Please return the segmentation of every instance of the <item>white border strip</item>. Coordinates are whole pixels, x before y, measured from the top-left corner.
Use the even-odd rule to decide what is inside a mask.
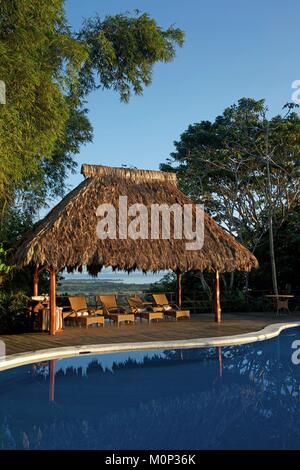
[[[78,346],[70,346],[58,348],[53,348],[11,355],[0,358],[0,371],[1,371],[28,364],[54,359],[59,359],[86,354],[91,355],[140,350],[163,349],[179,349],[194,348],[217,347],[233,345],[238,345],[267,340],[279,335],[284,330],[288,328],[299,327],[300,322],[290,322],[288,323],[278,323],[269,325],[259,331],[236,335],[206,338],[199,338],[187,340],[154,341],[148,342],[117,343],[107,344],[98,344]]]

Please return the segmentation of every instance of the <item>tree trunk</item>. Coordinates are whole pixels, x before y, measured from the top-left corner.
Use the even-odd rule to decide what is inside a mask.
[[[267,136],[267,142],[266,146],[267,154],[267,173],[268,189],[267,187],[268,198],[269,226],[269,242],[270,258],[272,278],[273,291],[275,295],[278,295],[277,278],[274,247],[273,219],[273,215],[272,192],[272,185],[270,167],[270,158],[268,152],[268,133]]]
[[[230,291],[232,291],[234,284],[235,273],[233,270],[230,274]]]
[[[221,272],[220,277],[222,279],[223,285],[225,290],[227,290],[227,285],[226,276],[223,272],[222,274]]]
[[[248,292],[249,288],[249,273],[247,272],[245,272],[245,291]]]
[[[211,290],[209,286],[204,277],[203,272],[200,272],[200,275],[199,275],[201,282],[203,290],[207,292],[209,296],[210,299],[211,295]]]
[[[273,222],[272,215],[269,219],[269,241],[270,259],[271,265],[272,279],[273,291],[275,295],[278,295],[277,276],[276,265],[274,247],[274,241],[273,226]]]

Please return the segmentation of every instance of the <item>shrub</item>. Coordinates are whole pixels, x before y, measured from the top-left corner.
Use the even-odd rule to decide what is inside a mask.
[[[1,291],[0,294],[0,333],[3,334],[19,332],[27,330],[28,325],[26,307],[28,303],[29,299],[24,293],[23,291],[11,292],[5,292]]]

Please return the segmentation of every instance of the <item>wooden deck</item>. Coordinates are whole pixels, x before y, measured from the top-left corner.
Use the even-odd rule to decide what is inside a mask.
[[[5,343],[7,355],[44,349],[68,346],[125,342],[151,341],[202,338],[232,335],[257,331],[269,324],[281,322],[294,321],[300,321],[300,313],[289,315],[282,315],[278,316],[272,313],[258,314],[224,314],[222,323],[218,324],[213,321],[212,315],[196,315],[189,321],[166,321],[149,325],[145,322],[132,325],[113,326],[105,325],[105,327],[77,328],[67,327],[60,336],[51,336],[46,333],[30,333],[14,335],[0,335],[0,340]]]

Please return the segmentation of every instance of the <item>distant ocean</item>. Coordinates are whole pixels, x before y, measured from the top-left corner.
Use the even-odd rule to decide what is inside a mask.
[[[98,274],[98,278],[104,281],[106,280],[112,282],[110,281],[138,284],[145,284],[157,282],[163,278],[169,271],[161,271],[157,273],[149,273],[145,274],[141,271],[137,271],[127,274],[126,272],[120,271],[113,272],[110,268],[105,268]],[[81,273],[75,272],[70,274],[64,271],[62,274],[67,281],[67,279],[80,280],[91,280],[96,279],[89,275],[85,270]]]

